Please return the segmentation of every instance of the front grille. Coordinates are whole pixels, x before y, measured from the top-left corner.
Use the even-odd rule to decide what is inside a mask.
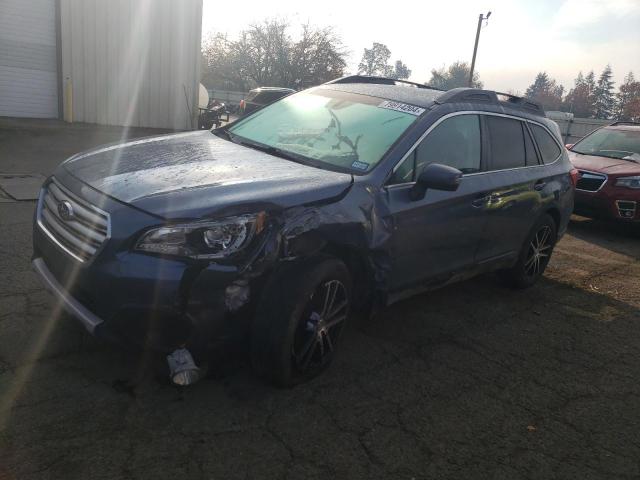
[[[636,211],[636,201],[627,201],[617,200],[616,203],[620,216],[624,218],[634,218]]]
[[[71,256],[79,261],[83,262],[92,258],[109,236],[110,230],[110,222],[109,215],[96,207],[74,195],[54,179],[44,187],[39,200],[37,217],[39,225],[50,238]]]
[[[575,189],[585,191],[594,192],[598,191],[605,183],[607,179],[606,175],[589,172],[587,171],[579,170],[580,176]]]

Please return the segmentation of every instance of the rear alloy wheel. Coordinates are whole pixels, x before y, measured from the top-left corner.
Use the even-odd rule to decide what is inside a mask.
[[[502,272],[502,275],[510,286],[517,288],[526,288],[532,286],[543,274],[548,264],[556,242],[556,226],[554,221],[549,215],[545,214],[536,224],[527,238],[523,247],[517,263],[513,268]]]
[[[551,241],[552,235],[552,230],[550,226],[545,225],[537,231],[529,244],[529,248],[524,266],[525,274],[530,277],[537,277],[543,273],[549,260],[553,245]]]
[[[309,380],[318,375],[328,367],[333,360],[339,338],[349,315],[351,299],[351,282],[349,273],[344,263],[336,258],[322,256],[299,262],[276,274],[264,292],[253,323],[251,335],[251,354],[254,371],[280,386],[292,386]]]

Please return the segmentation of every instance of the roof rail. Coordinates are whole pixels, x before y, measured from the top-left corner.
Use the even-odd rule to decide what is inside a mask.
[[[336,84],[359,83],[379,84],[388,85],[394,85],[403,84],[412,86],[417,88],[441,91],[443,90],[423,84],[418,83],[405,80],[395,79],[387,77],[360,75],[351,75],[343,77],[324,83],[327,84]]]
[[[607,126],[617,126],[621,125],[636,126],[640,126],[640,122],[628,121],[617,121]]]
[[[510,108],[525,110],[531,113],[542,116],[546,116],[544,109],[538,102],[522,97],[495,91],[471,88],[456,88],[447,91],[435,100],[439,103],[483,102],[501,105],[507,104]]]

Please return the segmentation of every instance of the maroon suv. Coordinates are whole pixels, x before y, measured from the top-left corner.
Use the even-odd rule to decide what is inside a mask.
[[[594,218],[604,218],[632,222],[640,222],[640,211],[638,207],[640,200],[640,123],[626,122],[617,122],[609,126],[603,127],[586,136],[576,143],[568,146],[570,160],[579,171],[581,175],[576,187],[575,204],[575,213]]]

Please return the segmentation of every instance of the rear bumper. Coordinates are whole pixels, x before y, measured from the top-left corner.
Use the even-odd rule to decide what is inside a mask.
[[[32,266],[34,270],[40,277],[46,288],[52,293],[56,300],[62,308],[76,318],[84,327],[87,331],[93,335],[99,325],[104,321],[91,312],[67,292],[50,271],[42,258],[35,258],[32,262]]]

